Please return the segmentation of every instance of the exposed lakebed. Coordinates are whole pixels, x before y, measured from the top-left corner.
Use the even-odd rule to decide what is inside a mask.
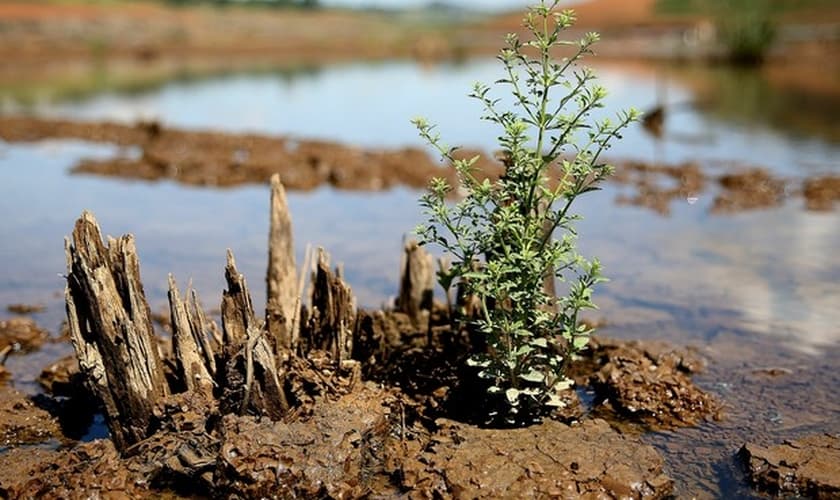
[[[724,402],[723,419],[684,429],[642,435],[642,439],[664,452],[667,472],[677,480],[678,495],[723,496],[750,491],[733,455],[747,440],[767,447],[811,433],[839,433],[838,362],[840,325],[840,215],[836,212],[810,212],[798,198],[779,206],[722,216],[712,214],[713,196],[702,194],[672,200],[668,217],[641,208],[613,204],[623,186],[607,185],[606,194],[584,200],[581,244],[585,253],[600,256],[612,281],[600,289],[596,319],[606,319],[605,336],[667,340],[676,345],[694,344],[711,363],[694,381]],[[241,271],[255,284],[264,276],[268,205],[267,188],[260,186],[215,189],[67,174],[83,159],[104,159],[132,152],[87,142],[52,140],[27,144],[0,143],[0,254],[5,265],[0,274],[0,304],[43,303],[47,309],[32,316],[56,337],[64,313],[60,273],[65,271],[62,240],[83,208],[94,210],[107,232],[136,234],[146,292],[153,307],[164,307],[167,271],[191,279],[211,307],[223,285],[224,248],[234,249]],[[427,68],[407,63],[331,67],[289,79],[266,75],[237,75],[205,81],[173,84],[138,95],[108,94],[79,102],[44,106],[38,113],[76,119],[159,120],[167,126],[291,135],[377,148],[420,146],[407,120],[419,113],[441,124],[441,133],[453,143],[492,151],[494,130],[476,121],[480,109],[463,98],[473,79],[494,80],[492,63]],[[363,306],[378,306],[396,292],[400,239],[419,221],[418,190],[402,187],[380,192],[351,192],[323,186],[309,192],[289,192],[300,262],[305,242],[326,246],[340,263]],[[760,166],[781,179],[840,173],[838,144],[766,127],[726,121],[691,105],[669,116],[663,141],[658,141],[638,126],[610,153],[611,157],[653,163],[699,162],[705,171],[724,176],[733,167]],[[607,67],[602,72],[618,106],[648,107],[656,104],[658,73],[650,69]],[[39,390],[34,381],[44,366],[71,352],[68,344],[50,343],[34,354],[11,356],[6,364],[16,387],[31,393]],[[690,102],[693,95],[674,78],[668,80],[668,102]],[[264,301],[263,287],[253,285],[257,305]]]

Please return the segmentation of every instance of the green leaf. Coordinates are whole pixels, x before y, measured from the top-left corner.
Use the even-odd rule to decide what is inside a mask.
[[[514,406],[518,404],[519,393],[520,391],[514,388],[510,388],[505,391],[505,395],[509,403]]]
[[[587,336],[578,336],[574,338],[573,343],[573,348],[576,350],[580,350],[587,346],[589,342],[589,337]]]
[[[545,380],[544,374],[537,371],[531,371],[524,374],[520,374],[520,378],[528,382],[541,383]]]

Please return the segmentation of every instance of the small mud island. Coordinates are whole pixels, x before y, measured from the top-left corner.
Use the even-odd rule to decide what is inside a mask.
[[[276,176],[272,185],[271,255],[267,283],[271,292],[265,315],[256,316],[246,282],[230,253],[225,270],[227,285],[221,304],[221,328],[207,315],[195,290],[183,292],[170,280],[171,338],[154,334],[132,236],[104,240],[93,214],[82,214],[68,242],[67,302],[70,333],[79,363],[67,365],[59,379],[83,378],[86,395],[103,411],[112,439],[79,444],[64,451],[16,449],[4,455],[14,473],[1,475],[0,486],[8,497],[71,497],[118,494],[150,498],[166,492],[230,498],[321,496],[340,498],[402,494],[451,498],[493,498],[501,496],[596,496],[662,498],[672,493],[672,483],[657,452],[634,436],[615,431],[605,419],[629,419],[646,428],[672,428],[715,416],[720,404],[691,384],[689,375],[702,365],[694,355],[661,345],[598,340],[579,362],[578,392],[591,387],[597,399],[584,405],[570,388],[565,405],[540,423],[521,429],[486,428],[475,423],[475,390],[461,360],[471,351],[467,332],[452,330],[447,306],[431,299],[431,257],[413,243],[406,244],[399,300],[394,308],[376,311],[357,310],[351,289],[332,268],[324,250],[310,252],[308,261],[299,272],[289,251],[292,234],[283,188]],[[43,423],[24,416],[42,439],[61,435],[56,419],[41,409]],[[38,442],[10,422],[5,443]],[[13,403],[21,413],[33,403]]]

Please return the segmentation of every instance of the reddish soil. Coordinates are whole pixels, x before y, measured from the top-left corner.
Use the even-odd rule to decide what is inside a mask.
[[[788,441],[772,447],[764,447],[752,444],[746,444],[741,448],[739,455],[744,463],[751,481],[758,489],[773,495],[788,497],[799,497],[825,499],[840,497],[840,436],[826,434],[808,436],[794,441]]]

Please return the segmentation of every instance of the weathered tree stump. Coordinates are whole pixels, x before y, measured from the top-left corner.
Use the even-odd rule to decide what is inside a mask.
[[[80,364],[92,391],[103,403],[114,441],[118,448],[123,448],[147,437],[155,404],[169,393],[155,340],[149,311],[140,278],[139,264],[133,238],[130,234],[117,239],[109,238],[107,246],[103,243],[100,230],[94,216],[85,211],[75,225],[72,238],[65,244],[68,268],[66,291],[67,312],[70,333]]]

